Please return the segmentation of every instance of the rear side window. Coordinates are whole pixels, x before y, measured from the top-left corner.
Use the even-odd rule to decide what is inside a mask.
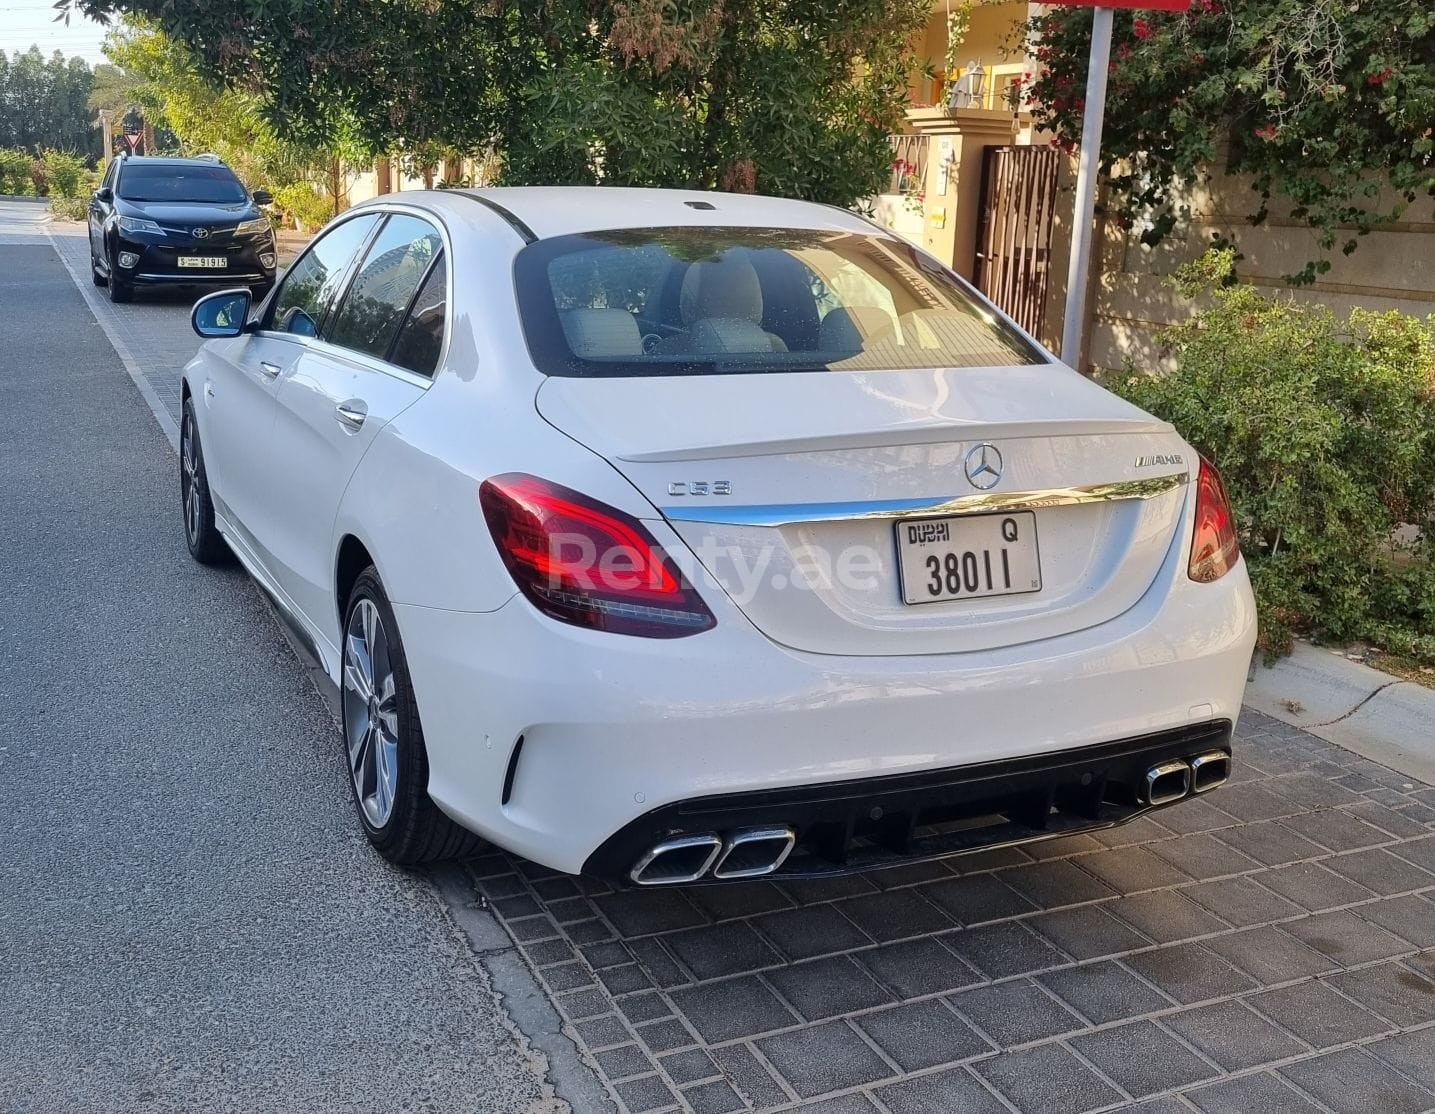
[[[407,215],[390,216],[372,243],[340,307],[325,331],[325,340],[382,359],[386,358],[411,302],[441,249],[442,241],[436,229],[426,221]]]
[[[422,375],[432,376],[436,370],[442,347],[447,313],[447,292],[446,269],[442,252],[434,260],[424,284],[414,299],[407,318],[400,329],[389,362]]]
[[[335,298],[352,261],[379,219],[377,215],[366,215],[346,221],[323,233],[285,275],[270,311],[270,328],[305,336],[317,336],[329,306]]]
[[[537,241],[520,252],[515,269],[518,302],[528,346],[538,369],[549,375],[577,377],[686,375],[812,371],[873,371],[1042,364],[1048,359],[950,272],[917,248],[895,238],[824,230],[682,227],[595,232]]]

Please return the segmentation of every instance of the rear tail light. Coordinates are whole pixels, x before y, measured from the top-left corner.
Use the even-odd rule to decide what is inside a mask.
[[[560,621],[609,632],[660,638],[682,637],[709,629],[716,623],[709,609],[641,522],[627,514],[561,486],[525,474],[513,473],[486,480],[479,489],[480,504],[501,557],[522,594],[538,609]]]
[[[1239,556],[1239,550],[1234,517],[1220,475],[1212,464],[1203,457],[1201,461],[1196,493],[1195,524],[1188,573],[1192,580],[1205,583],[1216,581],[1234,566]]]

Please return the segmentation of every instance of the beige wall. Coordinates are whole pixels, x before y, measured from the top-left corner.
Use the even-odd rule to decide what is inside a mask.
[[[1025,52],[1020,40],[1020,29],[1027,17],[1029,6],[1026,0],[981,4],[972,10],[969,32],[955,53],[956,68],[963,71],[969,62],[975,61],[990,71],[992,67],[1009,67],[1019,71],[1024,62]],[[938,72],[946,62],[946,0],[936,0],[926,28],[918,37],[914,47],[920,58]],[[932,79],[918,76],[909,87],[909,100],[914,105],[931,105],[937,101],[938,86]],[[987,87],[990,92],[995,84],[989,71]]]
[[[1138,231],[1122,232],[1109,221],[1100,238],[1100,267],[1093,289],[1093,319],[1088,329],[1088,358],[1092,368],[1115,369],[1130,361],[1153,370],[1170,365],[1160,354],[1158,335],[1163,326],[1188,317],[1193,307],[1172,290],[1165,278],[1181,263],[1202,254],[1215,233],[1233,241],[1244,256],[1238,263],[1239,277],[1271,291],[1326,305],[1341,315],[1356,307],[1374,310],[1392,309],[1419,316],[1435,314],[1435,205],[1428,197],[1413,205],[1399,223],[1361,238],[1353,255],[1320,253],[1314,230],[1278,211],[1263,226],[1251,227],[1245,219],[1258,200],[1245,181],[1222,176],[1186,191],[1184,200],[1191,205],[1191,216],[1155,249],[1140,244]],[[1333,267],[1312,286],[1292,288],[1281,277],[1300,270],[1307,260],[1328,257]],[[1060,332],[1060,300],[1047,318],[1055,317]],[[1069,191],[1061,207],[1070,212]]]

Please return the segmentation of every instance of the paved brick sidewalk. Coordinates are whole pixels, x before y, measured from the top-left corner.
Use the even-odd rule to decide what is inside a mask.
[[[1435,790],[1259,714],[1248,713],[1239,732],[1236,780],[1207,797],[1105,833],[828,882],[619,893],[496,854],[471,863],[476,884],[530,960],[621,1106],[631,1112],[675,1109],[708,1112],[798,1107],[827,1114],[1019,1111],[1035,1114],[1111,1109],[1137,1104],[1147,1112],[1353,1111],[1362,1114],[1416,1114],[1435,1105]]]

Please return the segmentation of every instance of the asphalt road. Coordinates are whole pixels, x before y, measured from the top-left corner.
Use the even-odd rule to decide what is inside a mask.
[[[0,236],[0,1044],[0,1111],[518,1111],[548,1109],[538,1060],[511,1028],[470,947],[430,884],[385,866],[355,834],[335,724],[250,582],[237,568],[213,571],[191,563],[182,539],[175,457],[55,253],[42,237]]]

